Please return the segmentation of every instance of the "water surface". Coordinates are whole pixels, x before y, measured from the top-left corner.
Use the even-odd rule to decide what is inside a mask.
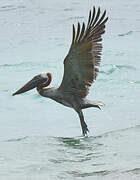
[[[89,0],[81,2],[80,0],[72,1],[66,1],[62,0],[58,2],[55,0],[50,1],[40,0],[20,0],[2,0],[0,7],[0,95],[0,178],[4,180],[31,180],[58,179],[97,180],[109,180],[114,179],[118,180],[131,179],[140,179],[140,147],[139,143],[140,135],[140,114],[139,110],[140,104],[139,96],[140,92],[140,53],[139,49],[140,29],[140,5],[139,0],[132,1],[128,0],[123,1],[99,0],[91,1]],[[106,33],[103,37],[103,48],[102,61],[98,78],[90,90],[89,99],[100,100],[106,104],[102,111],[91,109],[84,110],[85,119],[89,127],[90,132],[89,137],[84,138],[80,136],[81,134],[80,123],[77,114],[71,109],[63,106],[51,100],[39,96],[35,90],[26,93],[12,98],[11,94],[35,75],[41,72],[51,72],[53,76],[52,86],[58,86],[61,81],[63,73],[63,60],[69,49],[71,39],[72,23],[76,24],[83,21],[87,22],[88,12],[93,6],[100,6],[102,10],[106,9],[109,20],[106,27]]]

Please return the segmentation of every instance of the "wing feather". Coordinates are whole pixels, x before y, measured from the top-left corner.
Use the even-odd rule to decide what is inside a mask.
[[[73,24],[73,33],[72,40],[72,44],[74,44],[75,34],[75,28]]]
[[[85,23],[83,22],[81,33],[78,41],[80,41],[82,38],[85,31]]]
[[[100,9],[99,7],[94,21],[92,24],[92,26],[94,26],[99,18],[100,14]]]
[[[88,93],[89,88],[93,82],[96,78],[99,71],[98,68],[99,64],[100,65],[102,46],[101,42],[102,40],[101,36],[105,31],[105,24],[109,17],[105,18],[106,12],[105,10],[100,18],[100,16],[101,12],[99,7],[96,14],[95,6],[92,13],[90,9],[89,16],[87,26],[86,28],[84,21],[81,27],[79,22],[78,21],[77,30],[75,30],[75,26],[73,24],[73,30],[72,43],[69,52],[64,60],[64,73],[62,82],[59,88],[59,89],[81,97],[84,98]]]

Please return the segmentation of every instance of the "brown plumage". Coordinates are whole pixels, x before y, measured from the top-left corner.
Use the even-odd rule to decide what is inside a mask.
[[[37,90],[40,95],[50,98],[64,105],[72,108],[78,113],[80,120],[83,135],[87,135],[88,129],[83,117],[82,109],[93,107],[99,108],[104,104],[99,101],[91,101],[85,98],[88,94],[89,88],[96,78],[98,73],[98,67],[100,63],[102,47],[101,41],[102,41],[101,35],[105,32],[105,24],[109,17],[105,18],[106,10],[100,17],[100,7],[96,14],[95,7],[93,7],[93,12],[90,11],[87,26],[83,22],[82,26],[78,23],[77,30],[76,32],[75,27],[73,24],[73,33],[71,46],[67,56],[64,60],[64,73],[62,82],[59,88],[44,88],[51,83],[52,78],[51,73],[46,73],[40,74],[36,76],[24,86],[14,93],[13,95],[23,93],[37,86]]]
[[[89,17],[87,26],[85,29],[85,24],[84,22],[81,29],[80,24],[79,22],[77,28],[77,32],[75,31],[75,27],[73,24],[73,30],[72,43],[69,52],[64,61],[64,74],[62,82],[60,86],[60,89],[62,89],[66,91],[70,91],[70,92],[83,98],[88,94],[89,87],[96,78],[98,71],[99,71],[97,67],[100,65],[100,57],[102,48],[102,44],[100,43],[102,40],[101,36],[105,31],[105,24],[108,19],[108,17],[104,19],[105,15],[106,15],[106,11],[105,10],[101,17],[100,16],[100,9],[99,7],[96,15],[95,8],[94,6],[93,8],[92,16],[91,17],[91,12],[90,10]]]

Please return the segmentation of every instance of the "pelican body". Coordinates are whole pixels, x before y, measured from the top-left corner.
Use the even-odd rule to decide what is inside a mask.
[[[64,73],[62,81],[58,88],[50,87],[52,88],[45,88],[51,84],[52,77],[51,73],[42,73],[34,77],[20,89],[16,91],[13,95],[21,94],[34,88],[36,88],[39,94],[44,97],[53,99],[55,101],[65,106],[73,108],[79,115],[82,131],[83,136],[87,135],[89,131],[83,115],[82,109],[92,107],[99,108],[104,104],[100,101],[91,101],[86,98],[88,94],[90,86],[96,79],[98,72],[98,67],[100,63],[102,47],[101,41],[102,41],[101,35],[105,32],[105,24],[109,18],[107,16],[105,19],[106,11],[100,16],[100,9],[99,7],[96,14],[95,6],[92,11],[89,12],[89,16],[87,25],[86,27],[84,21],[81,27],[78,21],[77,32],[73,24],[73,32],[72,41],[69,52],[64,60]]]

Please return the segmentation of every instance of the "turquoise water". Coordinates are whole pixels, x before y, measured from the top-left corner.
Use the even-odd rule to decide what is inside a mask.
[[[5,180],[38,180],[51,179],[55,180],[64,179],[69,180],[73,179],[82,180],[109,180],[140,179],[140,145],[139,141],[140,137],[140,114],[139,110],[140,104],[140,53],[139,49],[140,29],[140,5],[139,0],[132,1],[128,0],[123,1],[99,0],[92,1],[88,0],[81,2],[80,0],[72,1],[62,1],[28,0],[21,1],[15,0],[2,0],[0,7],[0,95],[0,179]],[[81,135],[80,123],[77,114],[71,109],[63,106],[49,99],[39,96],[35,90],[14,97],[10,95],[35,75],[41,72],[51,72],[53,76],[52,86],[58,86],[61,81],[63,73],[63,60],[68,51],[71,40],[72,23],[87,21],[89,9],[91,9],[93,5],[100,6],[102,10],[107,9],[109,20],[106,27],[106,34],[104,35],[102,61],[98,78],[91,88],[88,97],[90,99],[103,101],[105,104],[101,111],[96,109],[90,109],[84,110],[84,115],[90,131],[89,137],[83,138]]]

